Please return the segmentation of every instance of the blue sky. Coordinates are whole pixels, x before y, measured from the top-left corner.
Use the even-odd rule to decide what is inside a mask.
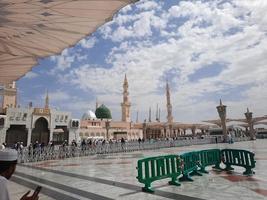
[[[134,121],[138,110],[140,119],[148,118],[148,112],[150,105],[155,114],[156,104],[160,105],[162,120],[166,120],[166,103],[165,90],[166,78],[170,83],[174,120],[184,122],[198,122],[202,120],[217,118],[216,106],[221,98],[228,107],[228,117],[242,117],[248,106],[257,116],[267,114],[267,108],[266,104],[267,96],[266,88],[267,84],[267,13],[267,2],[263,0],[249,1],[228,0],[182,1],[177,0],[159,1],[147,0],[125,7],[117,13],[112,21],[102,26],[90,36],[82,40],[74,47],[64,50],[61,54],[39,60],[39,65],[18,81],[19,95],[19,103],[25,107],[31,100],[36,107],[44,105],[44,96],[47,88],[50,95],[51,107],[72,112],[73,117],[80,118],[87,109],[95,110],[95,99],[110,108],[114,119],[120,119],[121,115],[120,104],[122,100],[122,85],[125,72],[128,76],[132,117]]]

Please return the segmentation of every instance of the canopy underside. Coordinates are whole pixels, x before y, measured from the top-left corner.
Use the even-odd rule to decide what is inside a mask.
[[[86,36],[92,33],[100,26],[106,22],[111,20],[113,15],[121,8],[136,1],[130,0],[1,0],[0,5],[0,84],[6,84],[16,80],[27,73],[31,68],[37,64],[37,59],[60,53],[64,49],[73,45]]]

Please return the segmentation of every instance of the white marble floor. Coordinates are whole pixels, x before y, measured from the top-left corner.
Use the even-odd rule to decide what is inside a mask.
[[[199,199],[222,200],[226,199],[231,200],[267,199],[267,140],[258,140],[256,141],[242,142],[231,144],[219,144],[199,145],[175,148],[169,148],[152,151],[113,154],[109,155],[99,155],[61,160],[46,161],[42,162],[19,165],[10,183],[9,187],[12,200],[19,199],[28,189],[33,189],[40,184],[43,188],[40,198],[41,200],[52,199],[101,199],[105,200],[114,199],[177,199],[193,200]],[[156,191],[154,194],[141,192],[142,185],[136,179],[137,174],[136,165],[138,159],[145,157],[159,155],[179,153],[195,150],[214,148],[228,148],[226,147],[246,149],[255,153],[257,162],[255,170],[256,174],[252,177],[246,177],[242,175],[243,168],[236,168],[233,174],[228,174],[224,172],[218,173],[209,169],[211,173],[201,176],[203,177],[194,176],[194,182],[183,182],[181,186],[169,186],[166,179],[152,183]]]

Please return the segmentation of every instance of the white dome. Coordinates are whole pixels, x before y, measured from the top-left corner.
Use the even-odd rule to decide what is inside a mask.
[[[87,111],[87,112],[83,114],[82,119],[83,120],[85,120],[96,119],[96,116],[94,112],[90,110]]]

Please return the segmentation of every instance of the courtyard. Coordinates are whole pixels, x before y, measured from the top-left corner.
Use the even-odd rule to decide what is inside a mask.
[[[218,200],[227,199],[238,199],[242,200],[257,199],[267,199],[267,184],[266,180],[267,176],[266,170],[267,162],[266,140],[255,140],[257,141],[238,142],[231,144],[219,143],[221,144],[214,144],[196,145],[172,148],[165,148],[157,150],[137,151],[125,153],[103,154],[59,160],[45,161],[18,165],[16,171],[11,180],[9,187],[10,194],[12,199],[18,199],[29,189],[34,190],[37,184],[43,187],[40,196],[40,200],[57,199],[101,199],[105,200],[112,199],[181,199],[189,200],[206,199],[214,199]],[[136,178],[137,174],[136,166],[137,160],[146,157],[186,152],[194,150],[210,149],[213,148],[231,148],[246,149],[255,153],[256,162],[255,175],[251,177],[242,176],[243,168],[235,167],[234,173],[218,172],[214,171],[209,168],[210,173],[202,176],[193,176],[194,182],[182,182],[181,186],[177,187],[168,185],[168,180],[164,179],[153,183],[156,192],[152,194],[145,193],[141,191],[142,184],[139,183]]]

